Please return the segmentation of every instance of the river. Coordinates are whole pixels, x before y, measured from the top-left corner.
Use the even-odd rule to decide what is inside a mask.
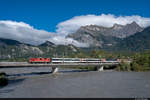
[[[3,98],[137,98],[150,98],[150,72],[128,72],[106,71],[99,72],[95,71],[83,71],[72,69],[59,69],[59,73],[55,74],[51,74],[50,72],[51,68],[42,67],[40,68],[1,68],[0,71],[5,71],[8,75],[9,80],[9,84],[7,86],[3,87],[0,88],[0,97]]]

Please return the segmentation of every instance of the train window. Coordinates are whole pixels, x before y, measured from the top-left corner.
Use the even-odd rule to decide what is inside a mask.
[[[39,58],[39,60],[42,60],[44,58]]]

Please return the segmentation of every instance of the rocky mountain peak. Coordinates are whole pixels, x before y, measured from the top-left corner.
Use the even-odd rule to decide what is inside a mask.
[[[139,32],[143,31],[143,28],[138,25],[134,20],[133,22],[124,26],[123,30],[122,30],[125,35],[126,33],[126,36],[134,35],[136,32]]]
[[[46,41],[46,42],[40,45],[41,46],[51,46],[55,45],[55,44],[49,41]]]
[[[124,26],[129,27],[130,27],[138,29],[138,28],[143,29],[143,28],[138,25],[134,20],[133,22]]]
[[[112,28],[116,30],[122,29],[124,26],[119,24],[114,24]]]
[[[92,25],[81,26],[79,30],[84,30],[95,31],[99,31],[106,28],[106,27],[95,25],[94,25],[90,24]]]
[[[139,26],[134,20],[130,25]]]
[[[68,35],[68,37],[72,38],[82,43],[87,43],[91,46],[102,47],[105,45],[110,44],[115,45],[120,39],[125,38],[126,38],[137,33],[138,32],[140,32],[144,29],[138,25],[134,20],[132,23],[124,25],[116,24],[115,24],[111,27],[107,27],[95,25],[88,25],[80,27],[75,33]]]

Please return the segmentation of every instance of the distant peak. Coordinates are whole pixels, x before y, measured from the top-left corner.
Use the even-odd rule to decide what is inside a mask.
[[[134,20],[131,24],[137,24]]]
[[[47,41],[44,43],[53,45],[55,44],[49,41]]]
[[[124,26],[116,23],[112,26],[116,27],[114,26]]]
[[[44,42],[46,43],[41,44],[41,46],[50,46],[55,45],[55,44],[49,41]]]
[[[131,24],[130,22],[130,25],[138,25],[139,26],[134,20]]]
[[[123,25],[117,24],[115,23],[112,28],[115,29],[119,29],[123,28]]]

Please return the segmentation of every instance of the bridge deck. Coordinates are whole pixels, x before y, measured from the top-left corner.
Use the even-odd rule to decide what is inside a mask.
[[[73,66],[77,67],[82,66],[91,66],[91,67],[95,66],[110,65],[116,65],[120,63],[118,62],[112,62],[98,63],[61,63],[55,64],[57,63],[53,64],[55,63],[43,64],[31,64],[27,62],[0,62],[0,68],[12,68],[19,67],[17,68],[26,67],[67,67],[71,66],[69,67]]]

